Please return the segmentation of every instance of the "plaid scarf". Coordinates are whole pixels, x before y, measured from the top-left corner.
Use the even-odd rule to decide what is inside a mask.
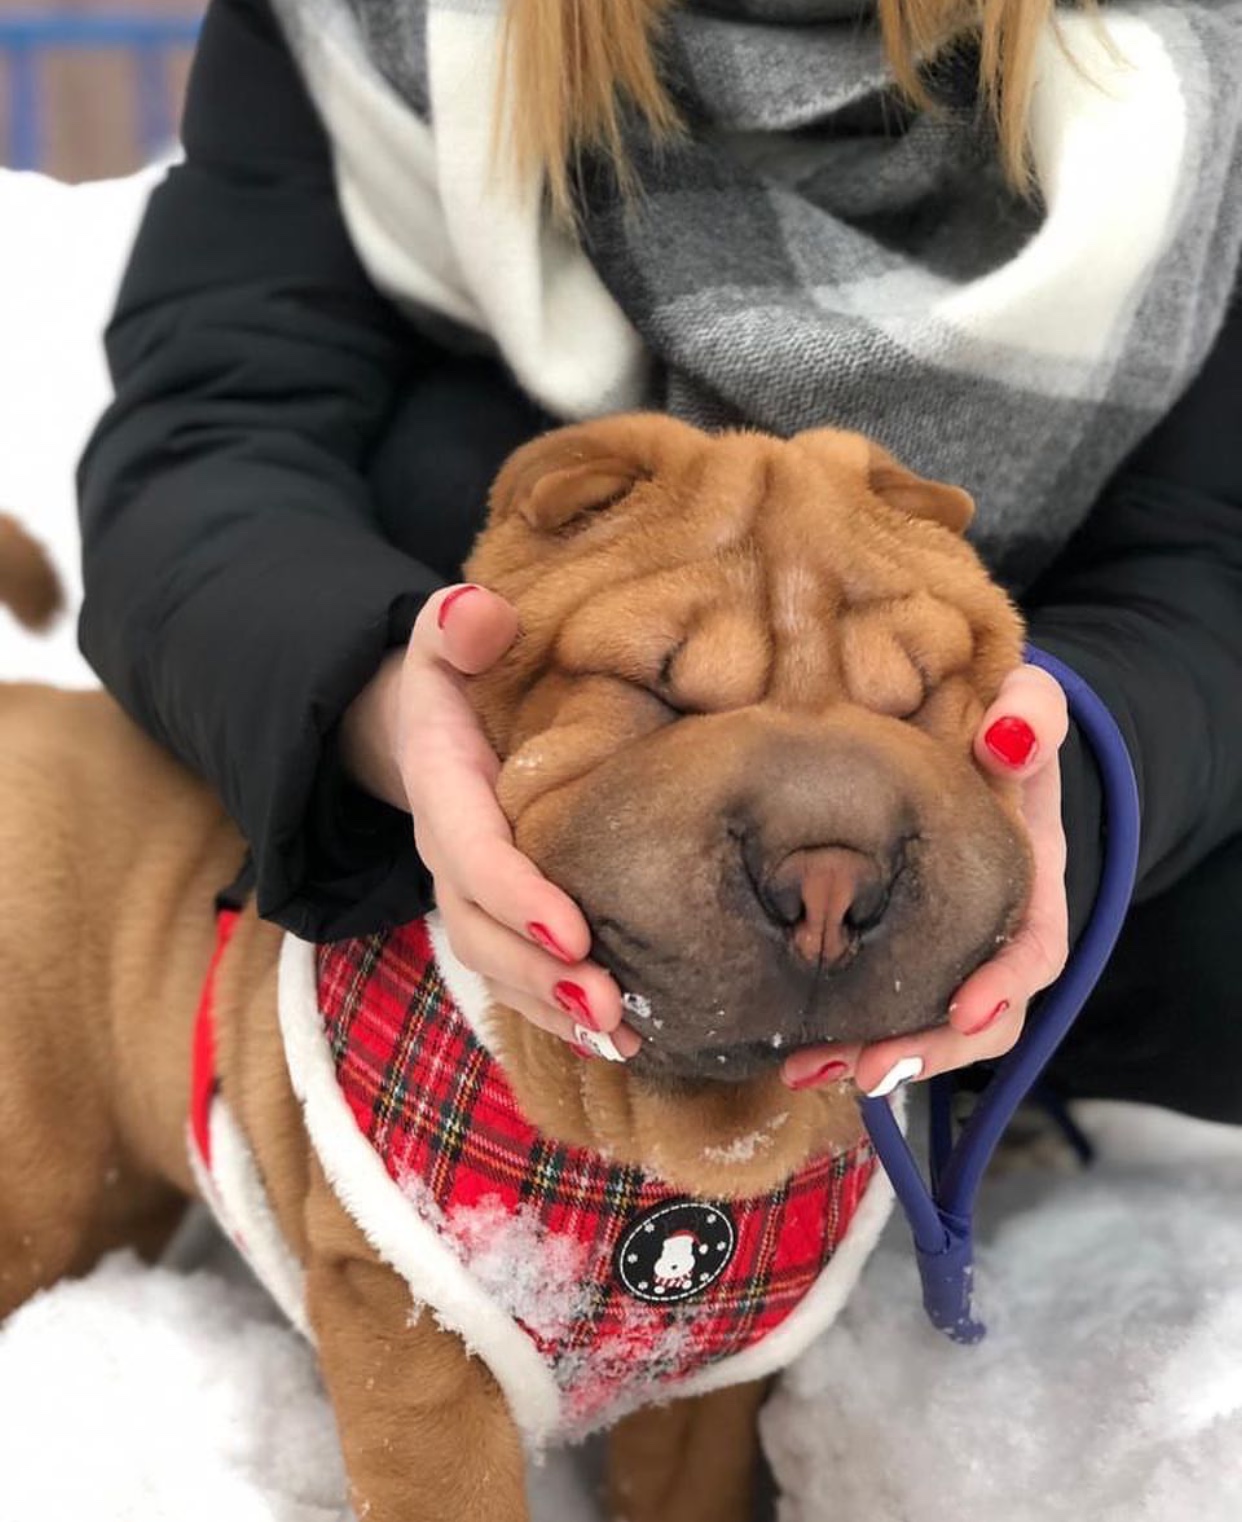
[[[628,139],[643,196],[623,207],[608,174],[585,166],[576,236],[550,223],[538,184],[514,185],[491,165],[500,0],[274,0],[333,146],[341,204],[357,250],[376,282],[437,334],[497,349],[532,395],[556,415],[576,418],[638,405],[661,407],[706,426],[744,422],[784,434],[824,423],[866,431],[920,472],[967,486],[980,504],[973,536],[994,571],[1015,587],[1029,580],[1076,528],[1112,473],[1188,385],[1220,325],[1242,247],[1242,0],[1118,1],[1097,19],[1065,12],[1040,49],[1032,122],[1038,206],[1005,189],[975,98],[973,61],[966,53],[934,71],[938,113],[911,113],[891,91],[869,6],[850,0],[691,0],[675,11],[663,45],[664,73],[689,130],[684,142],[657,148],[635,126]]]
[[[686,1378],[766,1340],[806,1298],[844,1240],[877,1165],[867,1141],[838,1156],[817,1159],[769,1195],[730,1201],[690,1199],[648,1173],[543,1137],[523,1116],[502,1073],[457,1011],[438,972],[425,921],[395,931],[318,948],[318,999],[341,1093],[392,1180],[493,1302],[522,1327],[551,1371],[561,1397],[563,1429],[574,1436],[611,1421],[635,1406],[672,1395]]]

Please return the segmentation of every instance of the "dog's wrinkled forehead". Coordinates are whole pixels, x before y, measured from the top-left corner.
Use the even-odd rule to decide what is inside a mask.
[[[824,429],[785,441],[745,431],[713,436],[659,415],[631,415],[559,430],[516,452],[496,481],[489,524],[468,570],[519,605],[524,636],[520,667],[554,669],[570,677],[612,676],[646,690],[678,712],[716,712],[762,702],[800,710],[847,701],[899,719],[921,715],[932,695],[968,677],[972,710],[1017,658],[1018,620],[961,536],[973,510],[965,491],[919,478],[860,435]],[[960,719],[964,694],[952,706]]]

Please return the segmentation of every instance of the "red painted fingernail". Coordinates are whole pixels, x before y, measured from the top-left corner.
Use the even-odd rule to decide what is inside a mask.
[[[568,1042],[570,1049],[579,1059],[590,1061],[595,1060],[595,1054],[585,1047],[575,1042]]]
[[[543,948],[563,962],[572,964],[575,960],[557,941],[549,929],[540,922],[529,922],[526,927],[527,935]]]
[[[979,1034],[993,1025],[1010,1007],[1010,1001],[1002,1000],[996,1006],[980,1023],[968,1029],[964,1033],[967,1037]]]
[[[1023,719],[1011,716],[998,719],[985,731],[984,742],[989,751],[1005,764],[1015,769],[1024,766],[1032,757],[1037,747],[1037,738],[1031,726]]]
[[[818,1086],[824,1083],[839,1080],[845,1077],[849,1070],[849,1064],[840,1060],[831,1060],[823,1064],[804,1077],[790,1083],[789,1087],[795,1090],[802,1090]]]
[[[559,1007],[566,1013],[593,1031],[598,1031],[600,1028],[590,1009],[585,991],[577,984],[563,979],[554,985],[553,996]]]
[[[439,629],[443,629],[452,607],[463,597],[469,593],[479,589],[475,584],[465,584],[454,589],[446,595],[439,606],[437,614],[437,625]]]

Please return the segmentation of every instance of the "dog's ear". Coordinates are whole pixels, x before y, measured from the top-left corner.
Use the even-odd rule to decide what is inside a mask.
[[[490,496],[490,522],[497,523],[516,514],[539,533],[561,534],[584,525],[592,516],[620,503],[650,472],[617,429],[601,424],[580,424],[563,428],[534,440],[513,453],[497,477]]]
[[[961,488],[920,477],[902,465],[882,447],[871,441],[868,465],[870,489],[891,506],[911,516],[937,522],[957,534],[963,534],[974,517],[975,505],[970,495]]]

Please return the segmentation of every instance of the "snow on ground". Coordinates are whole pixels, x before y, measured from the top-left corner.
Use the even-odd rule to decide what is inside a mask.
[[[985,1189],[978,1293],[992,1333],[978,1349],[955,1349],[923,1324],[904,1228],[895,1221],[840,1321],[786,1378],[763,1418],[765,1445],[784,1492],[780,1522],[1078,1522],[1236,1522],[1242,1515],[1242,1134],[1135,1107],[1094,1105],[1080,1116],[1102,1145],[1101,1163],[1085,1176],[1026,1171],[994,1179]],[[344,1484],[330,1417],[308,1350],[284,1324],[220,1241],[198,1232],[159,1270],[114,1257],[83,1282],[58,1287],[17,1312],[0,1331],[0,1522],[345,1522]],[[50,545],[76,605],[77,564],[72,463],[108,390],[97,341],[147,180],[72,189],[0,171],[0,499]],[[0,611],[0,679],[39,677],[77,686],[90,682],[66,619],[50,641],[27,640]],[[560,1455],[532,1475],[537,1522],[600,1522],[583,1463]]]
[[[958,1349],[927,1329],[919,1309],[903,1230],[890,1230],[843,1317],[786,1378],[762,1420],[766,1448],[784,1492],[779,1522],[1078,1522],[1238,1522],[1242,1503],[1242,1135],[1134,1107],[1092,1104],[1079,1116],[1103,1145],[1101,1161],[1089,1174],[1015,1173],[987,1185],[979,1289],[991,1334],[977,1349]],[[115,1256],[88,1279],[37,1298],[0,1329],[0,1522],[220,1522],[345,1522],[344,1482],[312,1357],[218,1241],[208,1240],[156,1271]],[[601,1522],[583,1466],[573,1455],[556,1455],[532,1475],[536,1522]]]
[[[0,170],[0,509],[18,517],[52,552],[73,609],[81,599],[73,473],[79,453],[110,394],[101,336],[142,204],[156,176],[152,170],[123,180],[70,187],[37,175]],[[94,686],[94,678],[77,651],[73,616],[64,615],[50,636],[37,638],[22,631],[5,611],[0,609],[0,681],[34,675],[64,686]]]
[[[1080,1105],[1078,1117],[1102,1149],[1098,1166],[1084,1174],[1012,1173],[985,1185],[977,1296],[990,1335],[976,1348],[954,1348],[926,1325],[912,1289],[912,1272],[904,1242],[890,1237],[869,1267],[841,1320],[794,1369],[764,1415],[768,1456],[787,1493],[780,1522],[1062,1522],[1237,1522],[1242,1516],[1242,1133],[1137,1106]]]

